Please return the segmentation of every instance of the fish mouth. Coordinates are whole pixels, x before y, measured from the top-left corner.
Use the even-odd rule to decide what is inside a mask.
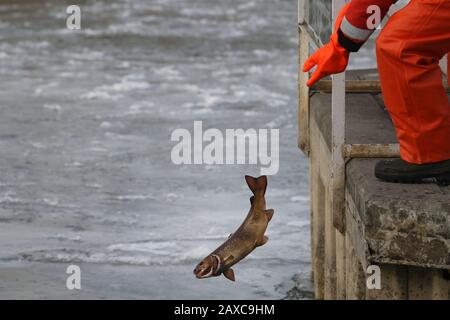
[[[196,268],[194,271],[194,275],[199,279],[207,278],[211,276],[212,276],[212,267],[210,266],[206,266],[208,267],[200,268]]]
[[[214,276],[218,270],[218,268],[220,264],[220,259],[216,255],[212,255],[205,259],[197,265],[193,272],[196,277],[196,278],[201,279],[208,278]]]

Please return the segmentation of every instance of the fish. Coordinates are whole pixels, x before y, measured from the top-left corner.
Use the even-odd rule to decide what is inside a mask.
[[[197,279],[201,279],[217,277],[223,274],[225,278],[235,282],[235,274],[232,267],[247,256],[257,248],[267,243],[269,239],[265,234],[268,225],[272,218],[274,213],[274,209],[266,209],[265,193],[267,188],[267,176],[261,176],[257,178],[246,175],[245,178],[248,186],[254,195],[250,198],[251,207],[245,219],[238,229],[229,236],[227,240],[198,264],[195,268],[193,272]]]

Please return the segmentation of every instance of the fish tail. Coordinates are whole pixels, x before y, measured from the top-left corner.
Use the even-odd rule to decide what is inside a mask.
[[[257,178],[246,175],[245,179],[249,187],[250,188],[254,195],[260,195],[264,196],[267,186],[267,178],[265,175]]]

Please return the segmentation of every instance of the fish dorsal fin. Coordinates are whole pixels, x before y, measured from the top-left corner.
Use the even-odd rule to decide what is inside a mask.
[[[268,219],[268,221],[271,221],[272,218],[274,213],[274,209],[268,209],[263,212],[266,214],[266,215]]]
[[[223,272],[223,275],[228,279],[232,281],[235,281],[235,277],[233,269],[229,268],[227,269]]]

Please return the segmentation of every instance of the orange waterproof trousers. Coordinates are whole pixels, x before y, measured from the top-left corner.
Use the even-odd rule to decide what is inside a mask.
[[[377,60],[385,104],[392,118],[400,145],[401,158],[408,162],[418,164],[439,162],[450,159],[450,104],[443,85],[443,75],[438,63],[450,49],[450,0],[412,0],[407,6],[392,16],[382,31],[377,41]]]

